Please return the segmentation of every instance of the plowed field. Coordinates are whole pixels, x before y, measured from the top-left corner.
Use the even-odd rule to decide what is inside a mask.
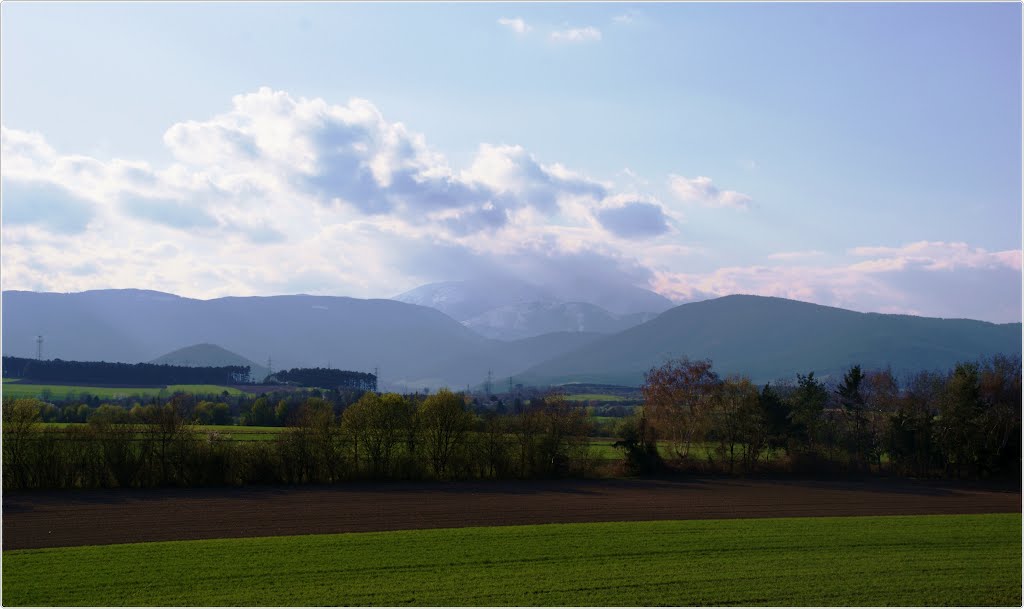
[[[15,549],[197,539],[527,524],[687,519],[991,513],[1021,511],[1021,490],[1001,491],[959,484],[898,481],[838,482],[773,480],[690,479],[682,480],[634,480],[351,484],[332,487],[264,487],[199,489],[116,490],[6,493],[3,498],[3,550]]]

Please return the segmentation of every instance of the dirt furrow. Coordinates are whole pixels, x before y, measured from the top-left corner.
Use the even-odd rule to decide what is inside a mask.
[[[679,480],[591,480],[502,482],[350,484],[331,487],[265,487],[243,488],[67,491],[5,494],[3,500],[3,550],[172,540],[524,524],[682,519],[1021,512],[1021,491],[943,483],[879,480],[863,482],[836,482],[773,480],[683,479]]]

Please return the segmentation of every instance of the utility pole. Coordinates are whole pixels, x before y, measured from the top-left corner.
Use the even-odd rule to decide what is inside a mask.
[[[486,384],[485,385],[485,397],[489,398],[492,393],[492,384],[493,382],[492,371],[490,368],[488,371]]]
[[[36,356],[37,360],[42,360],[42,356],[43,336],[39,334],[36,338],[37,348],[37,352]]]

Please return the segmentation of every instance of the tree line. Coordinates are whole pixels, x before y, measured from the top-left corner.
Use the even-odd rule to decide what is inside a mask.
[[[648,372],[643,389],[644,407],[625,422],[619,432],[630,467],[637,471],[650,471],[666,465],[666,458],[679,466],[693,468],[707,467],[731,473],[770,470],[830,473],[888,473],[913,476],[994,477],[1019,478],[1021,471],[1021,358],[999,355],[977,362],[962,362],[946,373],[918,372],[900,383],[889,370],[865,371],[855,364],[832,386],[809,374],[796,376],[796,382],[757,387],[745,377],[720,378],[709,360],[676,359]],[[698,457],[697,446],[704,448]]]
[[[365,391],[377,391],[377,379],[374,374],[340,370],[336,369],[319,368],[296,368],[275,372],[271,377],[282,383],[296,384],[307,387],[344,388]]]
[[[236,441],[226,431],[200,432],[196,427],[200,412],[208,406],[216,417],[216,402],[195,402],[191,396],[178,395],[163,403],[152,403],[129,412],[101,405],[87,425],[62,429],[39,424],[40,401],[32,399],[3,400],[3,479],[4,489],[128,487],[325,483],[365,479],[407,479],[521,478],[584,475],[591,466],[588,450],[589,420],[585,411],[557,396],[532,401],[513,415],[473,414],[464,395],[442,390],[430,396],[367,393],[343,410],[321,397],[306,397],[287,428],[268,441]]]
[[[343,391],[310,391],[252,398],[222,396],[214,401],[183,394],[125,408],[109,404],[86,409],[88,424],[64,429],[40,424],[63,411],[36,399],[3,399],[3,484],[5,489],[324,483],[368,479],[529,478],[615,472],[622,466],[635,474],[660,470],[735,474],[778,473],[844,475],[875,474],[1019,479],[1021,463],[1021,358],[998,356],[978,362],[965,362],[946,372],[921,372],[900,380],[887,370],[865,370],[853,365],[840,380],[822,381],[812,373],[796,375],[795,381],[756,386],[744,377],[720,378],[709,360],[673,360],[649,371],[642,389],[644,404],[618,424],[616,445],[626,458],[598,465],[588,448],[595,427],[586,410],[554,393],[496,408],[447,390],[430,395]],[[200,431],[197,424],[286,424],[273,441],[232,440],[230,430]]]
[[[41,382],[149,386],[184,384],[211,384],[218,385],[249,382],[250,368],[245,366],[194,367],[163,364],[71,361],[59,360],[40,360],[7,356],[3,356],[3,377],[8,378],[21,378]]]
[[[151,386],[189,384],[227,385],[253,383],[249,366],[184,366],[164,364],[69,361],[59,359],[41,360],[9,356],[2,356],[3,377],[25,379],[42,382],[138,386]],[[263,381],[302,386],[365,391],[377,391],[377,380],[374,374],[319,367],[315,368],[294,368],[277,372]]]

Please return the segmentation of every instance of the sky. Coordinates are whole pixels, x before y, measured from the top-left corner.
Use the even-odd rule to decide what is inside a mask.
[[[558,282],[580,279],[648,288],[681,303],[736,293],[780,296],[857,310],[1011,322],[1021,320],[1021,7],[1020,3],[804,4],[632,4],[28,3],[8,0],[0,5],[2,289],[68,292],[105,288],[154,289],[197,298],[302,293],[387,298],[427,282],[502,276]]]

